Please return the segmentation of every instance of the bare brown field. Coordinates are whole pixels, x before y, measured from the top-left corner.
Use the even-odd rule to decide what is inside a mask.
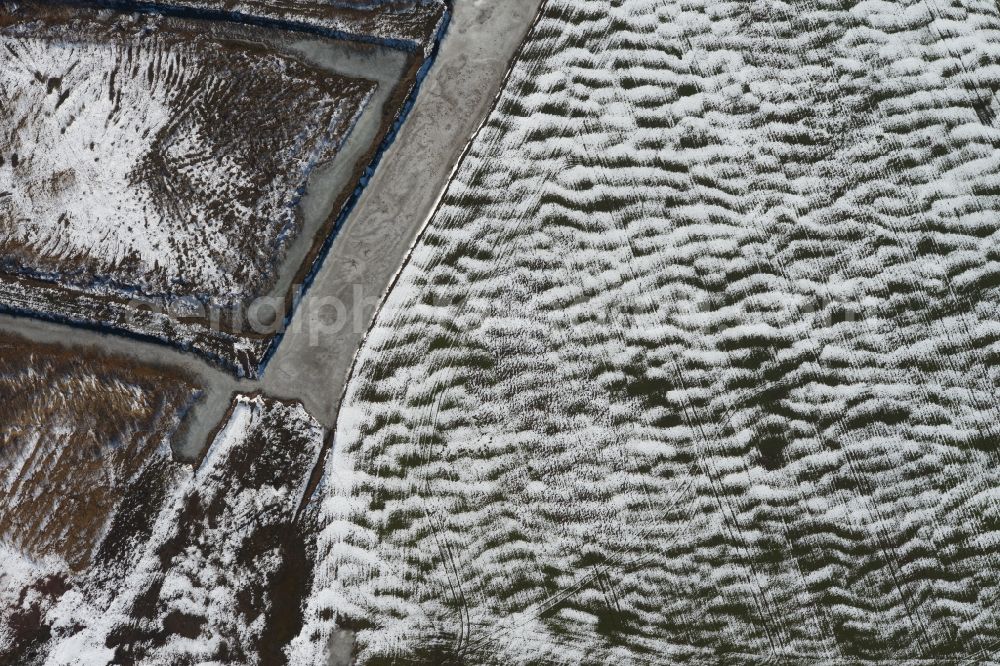
[[[0,540],[34,558],[59,557],[74,571],[87,567],[125,499],[151,466],[169,457],[169,440],[175,435],[186,412],[199,393],[189,379],[173,370],[139,366],[129,361],[86,350],[37,344],[7,335],[0,337]]]

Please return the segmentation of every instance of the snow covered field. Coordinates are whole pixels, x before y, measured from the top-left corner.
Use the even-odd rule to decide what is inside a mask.
[[[196,471],[163,457],[136,483],[139,490],[114,515],[113,525],[101,538],[93,565],[76,571],[64,558],[10,546],[24,530],[7,530],[0,543],[4,564],[0,572],[0,662],[90,666],[98,664],[271,663],[298,629],[311,566],[309,534],[300,517],[304,496],[324,442],[324,430],[298,405],[243,394],[235,398],[231,412]],[[83,518],[72,512],[62,519],[79,530]]]
[[[410,3],[222,2],[215,0],[152,3],[167,16],[126,11],[149,3],[114,2],[119,11],[95,11],[71,2],[5,3],[0,10],[0,40],[5,44],[0,71],[0,105],[9,110],[0,120],[0,311],[121,333],[194,351],[241,377],[255,377],[279,338],[281,324],[325,255],[334,234],[409,108],[448,13],[440,1]],[[306,218],[298,205],[315,167],[330,165],[341,175],[323,196],[330,204]],[[295,49],[306,38],[350,52],[350,67],[322,64]],[[389,52],[405,61],[397,81],[375,85]],[[343,142],[363,114],[365,131],[341,154]],[[374,73],[370,78],[357,63],[368,58]]]
[[[0,78],[0,104],[5,110],[0,127],[0,251],[8,274],[38,277],[92,292],[171,297],[193,296],[218,308],[230,307],[264,293],[275,280],[277,263],[300,225],[294,203],[311,167],[332,157],[374,89],[370,81],[333,76],[283,55],[237,42],[240,33],[203,33],[194,26],[126,15],[88,14],[61,22],[54,11],[41,19],[29,13],[0,31],[4,57]]]
[[[355,632],[360,662],[395,658],[423,663],[657,663],[678,660],[990,659],[1000,639],[997,533],[998,360],[1000,353],[1000,230],[995,89],[1000,88],[1000,9],[980,0],[754,2],[550,0],[499,101],[391,293],[355,364],[321,491],[317,574],[303,631],[291,650],[294,663],[317,663],[335,630]]]

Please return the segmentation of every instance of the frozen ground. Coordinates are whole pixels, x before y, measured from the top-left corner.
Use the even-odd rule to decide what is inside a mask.
[[[308,572],[307,517],[299,511],[307,475],[319,452],[323,428],[299,406],[244,395],[196,474],[183,466],[157,464],[155,478],[142,478],[143,492],[98,547],[98,562],[88,575],[74,573],[62,558],[26,556],[20,548],[1,547],[6,564],[0,577],[0,643],[7,658],[58,664],[119,662],[172,663],[187,659],[270,663],[298,630],[295,615],[309,583],[300,576]],[[370,189],[380,208],[367,207],[379,226],[347,246],[373,256],[378,269],[362,276],[374,297],[382,293],[438,195],[454,161],[489,104],[511,53],[532,16],[534,0],[507,4],[462,5],[455,26],[457,35],[439,61],[448,74],[427,79],[436,94],[419,101],[413,115],[422,131],[404,134],[392,159],[433,164],[402,179],[377,178]],[[261,386],[270,393],[302,397],[330,422],[340,386],[339,374],[310,373],[300,383],[235,381],[186,354],[159,346],[93,332],[73,331],[74,341],[124,352],[141,363],[162,362],[182,367],[206,387],[208,411],[186,424],[185,437],[203,441],[214,414],[232,390],[250,391]],[[0,316],[3,329],[23,330],[36,339],[64,342],[68,333],[64,326]],[[402,196],[413,197],[414,214],[402,225],[386,217],[387,202]],[[291,337],[287,357],[300,362],[311,354],[304,338]],[[240,465],[249,458],[271,472],[263,477]],[[338,344],[357,344],[361,331],[337,336]],[[380,251],[370,242],[380,234],[391,241]],[[151,536],[131,528],[153,519]],[[41,629],[12,637],[9,627]],[[200,447],[192,443],[186,452],[197,456]],[[244,520],[247,515],[260,516],[250,525]],[[407,169],[388,170],[397,176]]]
[[[332,426],[347,371],[380,297],[385,293],[421,227],[432,211],[459,155],[489,108],[509,61],[536,12],[538,0],[506,0],[501,4],[459,3],[438,58],[409,117],[335,243],[261,380],[238,380],[193,355],[159,345],[91,331],[73,331],[72,336],[81,343],[129,355],[140,362],[181,366],[206,388],[204,401],[196,406],[188,435],[176,449],[185,458],[195,458],[203,448],[206,435],[224,414],[232,392],[262,390],[275,397],[299,400],[323,425]],[[67,327],[43,321],[0,315],[0,331],[17,332],[48,343],[66,340]],[[334,323],[319,305],[329,298],[340,299],[351,320]],[[308,220],[315,221],[327,193],[312,190],[303,198]],[[337,51],[309,52],[306,57],[323,58]],[[356,303],[356,286],[362,299]]]
[[[197,469],[162,460],[143,477],[140,491],[114,513],[112,524],[100,537],[93,567],[74,570],[62,557],[38,555],[0,543],[5,562],[0,576],[0,662],[59,665],[216,663],[271,664],[296,631],[301,617],[300,603],[311,571],[307,540],[310,532],[299,520],[305,493],[324,443],[324,431],[300,405],[240,394]],[[85,517],[71,511],[62,519],[72,527],[86,526]]]
[[[1000,12],[993,2],[714,2],[551,0],[523,52],[497,109],[474,143],[368,335],[350,379],[320,494],[319,570],[295,658],[309,664],[345,631],[356,633],[360,661],[396,659],[430,663],[657,663],[674,660],[805,661],[991,659],[1000,640],[997,516],[998,250],[996,91],[1000,86]]]
[[[165,342],[194,351],[239,375],[255,377],[274,340],[273,318],[280,322],[313,268],[345,205],[412,90],[425,50],[395,38],[368,40],[315,26],[249,14],[203,13],[173,8],[169,17],[90,12],[60,3],[24,3],[0,16],[15,67],[9,77],[24,73],[32,88],[3,87],[24,119],[7,143],[24,145],[6,156],[9,189],[0,188],[0,209],[9,208],[6,236],[0,228],[4,262],[0,262],[0,306],[5,312],[43,317]],[[325,14],[422,16],[424,38],[435,44],[444,6],[433,2],[404,7],[324,7]],[[54,44],[37,73],[22,63],[35,57],[17,51]],[[247,313],[258,295],[266,297],[260,321]],[[309,2],[280,7],[287,18],[308,10]],[[75,39],[57,40],[69,25]],[[79,210],[68,204],[79,199],[89,203]],[[219,79],[219,71],[241,73]],[[26,210],[43,212],[35,219]]]
[[[310,169],[332,157],[375,89],[366,79],[335,76],[285,55],[235,41],[250,35],[203,33],[181,22],[82,11],[75,19],[61,20],[58,13],[29,14],[0,31],[5,66],[0,71],[0,104],[4,109],[0,165],[0,249],[7,274],[41,278],[95,293],[196,298],[217,308],[229,308],[267,291],[277,278],[278,261],[299,231],[300,219],[293,205]]]

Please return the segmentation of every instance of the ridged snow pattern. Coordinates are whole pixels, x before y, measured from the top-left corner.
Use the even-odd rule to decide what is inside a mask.
[[[551,0],[513,71],[507,87],[400,277],[356,362],[323,487],[319,569],[297,658],[319,651],[336,623],[357,631],[360,662],[391,656],[435,664],[451,658],[472,663],[632,663],[697,660],[989,658],[1000,645],[997,358],[1000,353],[1000,182],[995,90],[1000,84],[1000,12],[993,1]]]

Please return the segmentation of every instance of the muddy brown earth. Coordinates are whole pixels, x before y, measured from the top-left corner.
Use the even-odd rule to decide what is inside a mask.
[[[251,36],[221,23],[209,32],[172,19],[58,10],[9,14],[0,39],[7,51],[0,87],[5,114],[0,155],[8,156],[0,177],[7,195],[0,199],[0,248],[8,274],[50,277],[54,282],[74,289],[167,298],[192,297],[224,308],[261,293],[274,278],[275,259],[299,227],[294,202],[312,166],[333,156],[375,88],[373,81],[336,76],[238,38]]]
[[[162,664],[199,663],[284,664],[284,647],[302,627],[301,604],[311,580],[312,560],[310,512],[302,511],[326,442],[326,432],[300,405],[251,395],[237,396],[197,469],[160,457],[145,467],[120,494],[121,503],[92,544],[95,554],[86,566],[74,566],[65,556],[33,557],[25,550],[2,545],[5,561],[0,578],[0,664],[52,663],[59,664]],[[73,529],[86,531],[87,519],[66,506],[60,518]],[[14,529],[13,537],[32,532]]]
[[[181,435],[184,419],[202,390],[188,374],[171,368],[139,364],[89,348],[42,344],[9,334],[0,334],[0,555],[0,663],[19,663],[13,656],[27,657],[49,633],[44,617],[47,608],[72,588],[74,579],[96,566],[109,573],[128,563],[129,544],[151,529],[151,511],[161,499],[170,461],[170,442]]]
[[[328,36],[390,46],[408,51],[420,51],[426,56],[433,47],[435,34],[446,11],[446,4],[439,0],[340,0],[333,2],[322,0],[163,0],[156,2],[137,2],[133,0],[98,0],[95,4],[129,9],[135,7],[182,15],[193,15],[216,19],[230,19],[234,17],[254,23],[278,25]]]
[[[105,532],[135,481],[143,476],[144,470],[169,454],[168,442],[179,433],[180,424],[201,392],[190,377],[173,369],[141,365],[92,350],[40,344],[13,335],[0,335],[0,540],[36,558],[61,557],[74,570],[87,567]]]

